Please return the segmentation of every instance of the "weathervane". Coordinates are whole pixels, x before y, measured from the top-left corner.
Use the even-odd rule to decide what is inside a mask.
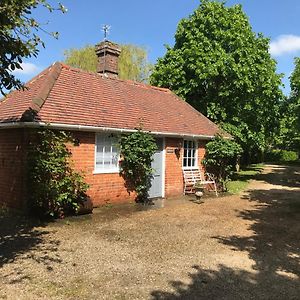
[[[102,30],[104,33],[104,39],[106,42],[107,38],[107,37],[109,33],[111,26],[109,25],[105,25],[107,24],[103,25]]]

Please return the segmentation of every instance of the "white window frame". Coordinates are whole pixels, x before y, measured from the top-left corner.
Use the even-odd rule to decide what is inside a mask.
[[[107,137],[111,136],[111,133],[96,133],[95,136],[95,146],[94,165],[94,170],[93,174],[113,173],[117,173],[120,171],[119,164],[120,157],[120,153],[118,153],[117,162],[117,166],[115,166],[107,168],[97,168],[97,148],[99,143],[99,139],[107,138]],[[104,151],[102,152],[104,153]],[[102,155],[104,156],[104,154]],[[112,148],[112,145],[111,146]]]
[[[191,139],[184,139],[183,141],[182,148],[183,152],[182,161],[182,169],[186,170],[187,169],[194,169],[198,167],[198,144],[197,140]],[[185,140],[187,142],[193,142],[195,146],[195,165],[193,166],[184,166],[184,157],[185,159],[184,152],[184,144]],[[193,149],[191,148],[186,148],[189,149]]]

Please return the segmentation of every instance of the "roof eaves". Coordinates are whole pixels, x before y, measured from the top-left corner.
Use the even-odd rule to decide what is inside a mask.
[[[33,122],[32,122],[13,122],[9,123],[0,123],[0,129],[25,128],[49,127],[54,129],[63,130],[85,131],[90,132],[112,132],[127,133],[136,132],[138,129],[115,128],[111,127],[91,126],[87,125],[82,125],[78,124],[78,125],[58,123]],[[188,138],[195,138],[209,140],[215,137],[211,135],[200,134],[194,133],[185,133],[167,132],[149,131],[145,131],[157,136],[173,137]]]

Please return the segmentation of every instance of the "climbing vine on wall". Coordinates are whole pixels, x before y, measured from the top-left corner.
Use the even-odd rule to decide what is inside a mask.
[[[30,210],[35,214],[42,217],[62,217],[66,214],[77,212],[80,206],[86,199],[86,193],[88,186],[85,182],[82,175],[74,170],[72,166],[71,153],[68,148],[68,144],[73,142],[71,134],[61,131],[55,131],[48,129],[37,131],[33,131],[31,135],[31,143],[27,161],[28,169],[28,184],[29,206]]]
[[[119,141],[120,153],[121,157],[120,166],[120,173],[125,180],[128,192],[135,191],[137,195],[137,202],[144,202],[148,200],[149,196],[148,192],[151,186],[151,180],[153,173],[151,166],[152,158],[157,148],[155,140],[151,134],[143,131],[140,127],[136,132],[121,135]]]

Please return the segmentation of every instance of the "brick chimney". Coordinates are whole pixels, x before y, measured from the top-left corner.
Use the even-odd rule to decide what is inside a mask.
[[[101,74],[104,74],[109,77],[113,78],[117,78],[118,76],[118,61],[121,50],[121,49],[118,45],[106,40],[96,45],[96,52],[98,59],[97,72]]]

